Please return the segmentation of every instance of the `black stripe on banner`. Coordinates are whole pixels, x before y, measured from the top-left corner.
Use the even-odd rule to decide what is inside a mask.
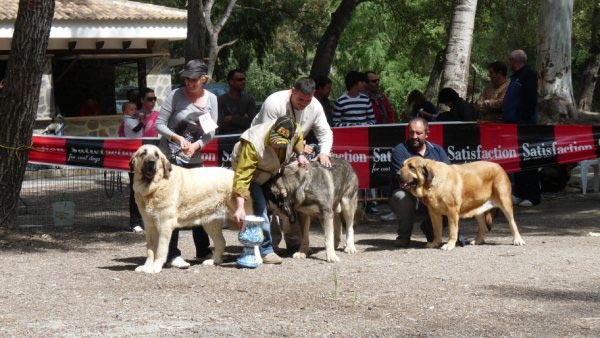
[[[104,155],[104,151],[103,140],[75,139],[67,138],[66,142],[67,160],[66,164],[68,165],[90,167],[103,167]]]
[[[371,187],[389,186],[391,177],[391,165],[392,149],[400,143],[404,142],[406,135],[406,125],[395,125],[377,126],[369,127],[368,131],[369,147],[369,157],[370,183]]]
[[[232,168],[231,161],[231,156],[235,145],[239,140],[240,135],[234,135],[232,136],[223,136],[218,138],[218,143],[217,147],[218,151],[218,160],[219,166],[228,168]]]
[[[444,149],[445,149],[449,159],[453,164],[457,164],[476,161],[480,160],[478,149],[480,145],[480,132],[479,125],[475,124],[445,124],[443,127],[443,135]]]
[[[595,148],[595,152],[598,157],[600,157],[600,126],[592,126],[592,130],[594,141]]]
[[[554,132],[554,126],[549,126],[541,125],[537,126],[531,125],[519,125],[517,128],[517,134],[520,153],[520,166],[522,169],[535,168],[554,165],[558,163],[557,156],[552,150],[552,145],[555,141]]]

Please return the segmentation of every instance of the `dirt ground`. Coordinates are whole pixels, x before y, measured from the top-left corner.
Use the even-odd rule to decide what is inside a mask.
[[[417,225],[413,238],[416,242],[413,248],[399,249],[394,246],[395,224],[363,219],[356,227],[357,254],[352,256],[339,252],[340,263],[332,264],[324,262],[323,235],[319,228],[312,229],[313,257],[303,260],[294,259],[287,255],[280,266],[262,266],[255,270],[238,269],[233,262],[242,249],[233,230],[225,230],[228,246],[225,265],[208,267],[195,263],[189,270],[167,269],[155,276],[133,272],[144,260],[145,236],[126,232],[127,226],[111,228],[81,224],[66,228],[52,227],[0,230],[0,337],[155,337],[159,336],[246,337],[392,337],[418,336],[449,337],[457,336],[510,337],[600,337],[600,193],[568,193],[544,194],[543,204],[530,208],[516,208],[516,219],[527,246],[513,247],[505,220],[498,218],[486,245],[458,248],[449,252],[423,248],[425,240]],[[185,230],[179,242],[185,257],[193,256],[191,233]],[[472,239],[476,229],[474,221],[462,221],[462,232]]]

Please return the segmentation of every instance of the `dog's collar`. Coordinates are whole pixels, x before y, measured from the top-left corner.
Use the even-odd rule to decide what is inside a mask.
[[[429,199],[426,197],[422,197],[419,199],[421,203],[422,203],[426,206],[430,205],[429,204]]]

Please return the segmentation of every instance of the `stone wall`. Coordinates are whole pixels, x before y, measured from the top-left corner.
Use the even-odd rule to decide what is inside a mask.
[[[123,118],[123,115],[111,115],[107,116],[72,117],[64,118],[65,128],[65,136],[101,137],[118,137],[118,127]]]
[[[148,71],[146,77],[146,81],[147,87],[152,88],[155,92],[157,99],[156,109],[159,110],[164,100],[171,91],[171,70],[169,64],[169,46],[167,41],[156,41],[153,47],[153,53],[167,55],[160,57],[155,57],[146,59],[146,68]]]

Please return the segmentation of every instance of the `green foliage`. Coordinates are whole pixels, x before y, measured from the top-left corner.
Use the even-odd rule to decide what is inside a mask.
[[[246,76],[248,80],[246,90],[255,97],[257,101],[262,101],[270,94],[278,90],[291,87],[291,84],[287,85],[279,75],[261,67],[255,60],[247,70]]]
[[[349,70],[372,71],[380,72],[382,88],[398,111],[404,109],[407,94],[414,89],[424,90],[437,53],[445,48],[448,30],[453,12],[453,2],[433,0],[366,0],[357,7],[351,21],[341,36],[332,67],[333,91],[330,98],[337,98],[344,90],[343,77]],[[316,47],[340,1],[336,0],[238,0],[231,17],[223,29],[219,41],[224,42],[238,39],[237,43],[221,51],[215,72],[215,78],[221,82],[229,69],[239,67],[248,71],[248,90],[260,101],[274,91],[290,87],[298,77],[309,73]],[[527,51],[530,65],[535,65],[539,0],[525,1],[499,0],[479,0],[474,30],[471,63],[476,69],[476,93],[488,83],[486,65],[497,60],[506,62],[509,51],[519,48]],[[591,18],[595,1],[574,0],[572,49],[574,89],[577,97],[578,82],[589,53]],[[180,8],[185,8],[186,0],[137,0],[144,2]],[[217,0],[215,10],[223,7],[227,1]],[[183,55],[179,46],[173,49],[177,55]],[[475,75],[472,70],[470,82]]]

